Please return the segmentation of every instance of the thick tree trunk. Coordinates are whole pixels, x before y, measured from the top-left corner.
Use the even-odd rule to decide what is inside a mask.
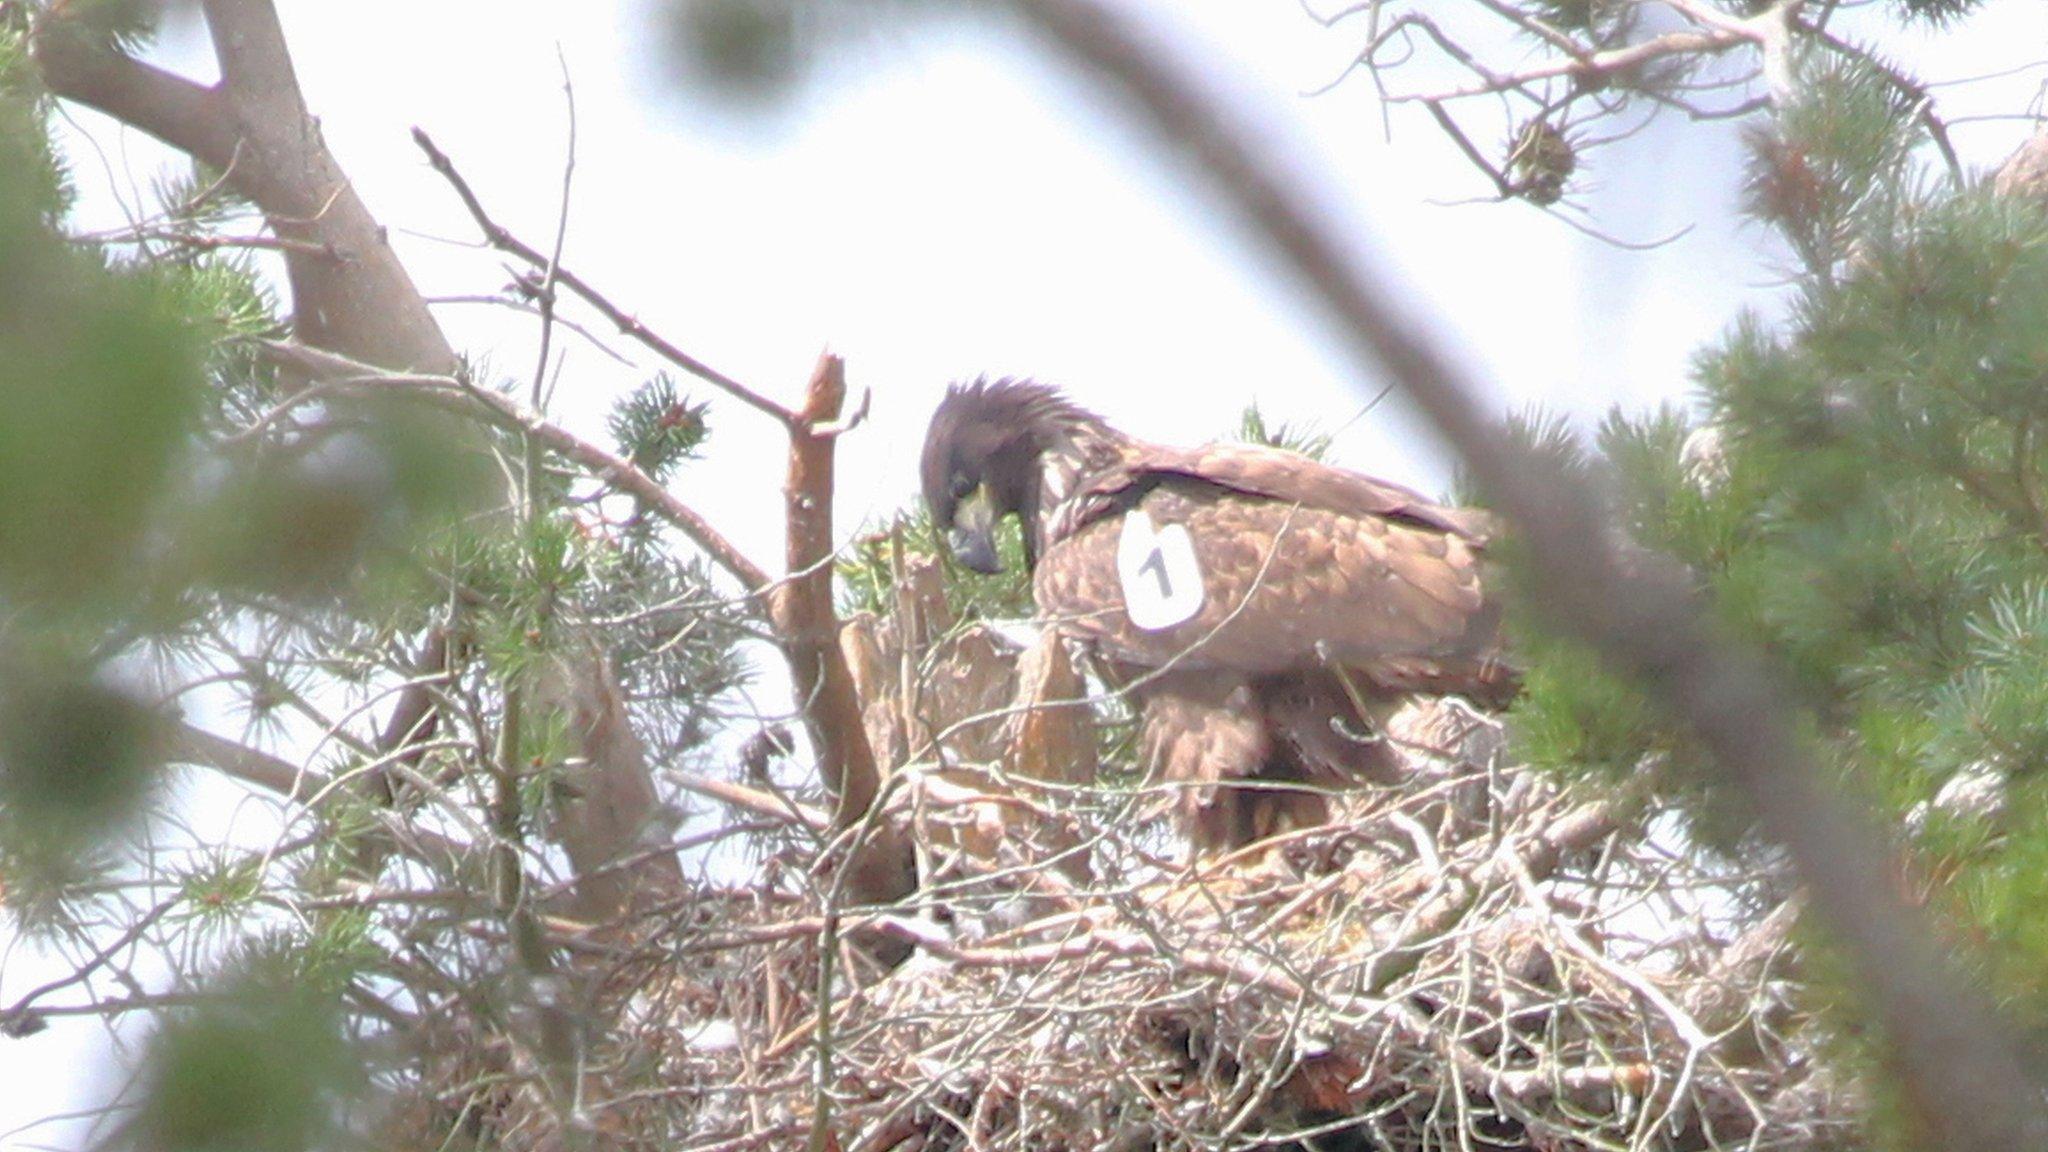
[[[35,54],[46,83],[57,95],[89,105],[150,134],[227,175],[228,185],[260,207],[279,238],[299,242],[285,252],[296,330],[302,341],[393,370],[452,371],[457,359],[385,236],[326,146],[301,94],[274,7],[268,0],[209,0],[203,5],[223,79],[206,87],[119,54],[61,19],[47,19],[35,39]]]

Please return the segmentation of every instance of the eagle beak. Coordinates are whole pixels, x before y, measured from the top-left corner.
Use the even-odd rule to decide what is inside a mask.
[[[959,562],[973,571],[993,575],[1002,571],[1002,562],[995,546],[994,531],[997,514],[993,497],[987,485],[983,484],[958,505],[949,539],[952,550]]]

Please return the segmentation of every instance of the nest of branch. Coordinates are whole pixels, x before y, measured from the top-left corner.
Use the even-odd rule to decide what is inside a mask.
[[[796,898],[767,922],[738,933],[660,1033],[660,1081],[692,1101],[678,1147],[787,1147],[814,1130],[837,1149],[1331,1149],[1826,1148],[1850,1146],[1862,1111],[1859,1095],[1818,1061],[1819,1028],[1788,1004],[1790,906],[1744,907],[1744,892],[1709,860],[1643,830],[1639,815],[1575,797],[1531,775],[1461,758],[1416,754],[1408,784],[1348,797],[1342,825],[1297,835],[1245,859],[1188,867],[1152,852],[1142,830],[1099,832],[1088,846],[1091,881],[1046,868],[1031,843],[1006,844],[912,915],[847,913],[830,945],[844,951],[820,1020],[818,960],[828,918],[821,903]],[[916,957],[886,974],[862,969],[848,940],[862,927],[916,941]],[[1410,731],[1447,723],[1440,707],[1410,714]]]
[[[1822,1060],[1823,1029],[1795,1006],[1794,908],[1775,888],[1691,843],[1681,823],[1627,790],[1589,797],[1504,762],[1501,724],[1453,700],[1410,705],[1387,728],[1401,767],[1394,782],[1333,797],[1336,819],[1219,860],[1187,861],[1170,832],[1141,815],[1173,807],[1143,787],[1092,779],[1097,747],[1085,678],[1051,633],[1023,652],[945,614],[935,581],[910,579],[892,617],[856,619],[845,636],[871,737],[895,770],[875,820],[917,849],[921,888],[912,900],[864,906],[847,896],[844,847],[815,815],[740,885],[698,886],[643,916],[641,931],[602,937],[607,954],[575,995],[588,1025],[573,1084],[508,1048],[431,1062],[423,1077],[442,1111],[404,1143],[440,1139],[456,1109],[476,1140],[510,1148],[556,1148],[573,1122],[610,1147],[664,1149],[1010,1150],[1283,1149],[1824,1149],[1855,1146],[1866,1111],[1862,1092]]]

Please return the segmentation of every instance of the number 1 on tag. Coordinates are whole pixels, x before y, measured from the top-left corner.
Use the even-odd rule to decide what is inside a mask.
[[[1200,611],[1206,595],[1190,532],[1181,524],[1171,524],[1157,530],[1143,510],[1134,508],[1124,516],[1119,542],[1117,564],[1128,616],[1134,625],[1149,632],[1164,629],[1188,620]]]

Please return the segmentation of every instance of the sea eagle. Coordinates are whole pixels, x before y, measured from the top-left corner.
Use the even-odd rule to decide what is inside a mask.
[[[1043,383],[1005,379],[953,385],[932,417],[921,461],[921,485],[935,523],[962,564],[985,573],[1001,569],[993,532],[1004,514],[1019,515],[1037,609],[1065,633],[1091,647],[1112,680],[1128,688],[1142,715],[1141,747],[1153,780],[1177,787],[1188,840],[1197,853],[1212,854],[1327,819],[1326,791],[1384,776],[1398,762],[1384,746],[1378,725],[1412,695],[1462,695],[1483,706],[1501,706],[1516,688],[1498,647],[1499,604],[1482,579],[1482,557],[1491,531],[1483,513],[1439,505],[1408,489],[1277,448],[1242,443],[1178,449],[1132,439]]]

